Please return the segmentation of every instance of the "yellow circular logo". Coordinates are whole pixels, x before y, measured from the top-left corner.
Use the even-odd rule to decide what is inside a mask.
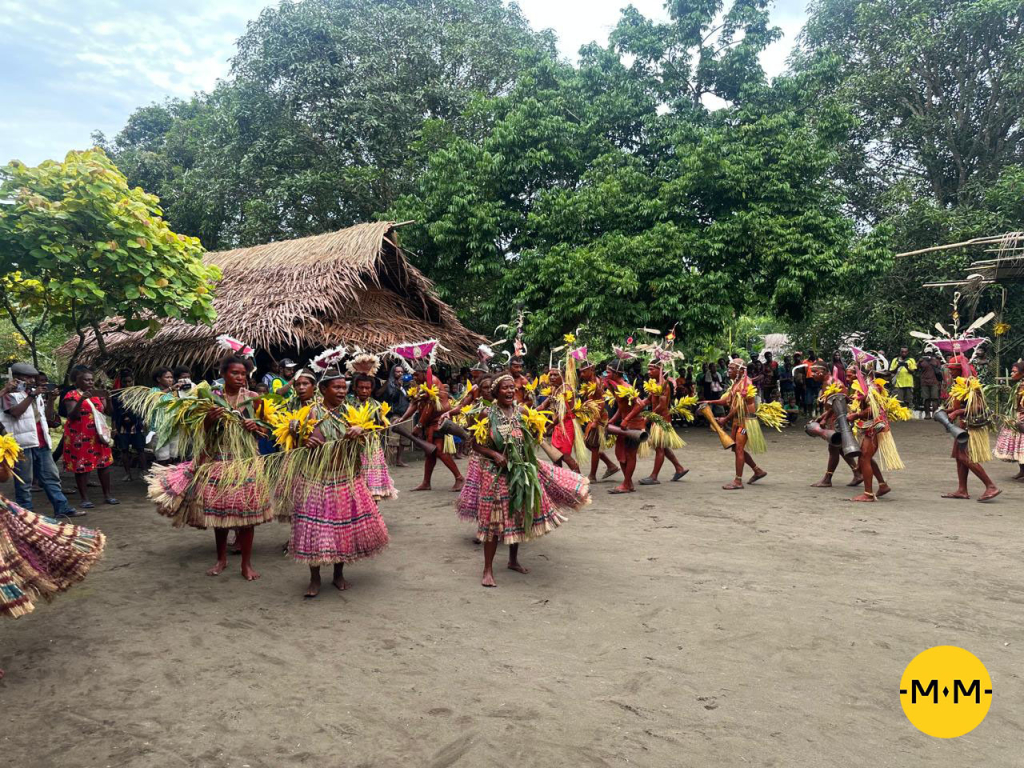
[[[919,731],[937,738],[955,738],[970,732],[982,722],[988,713],[992,699],[992,682],[987,670],[980,660],[970,652],[955,646],[937,646],[920,653],[908,664],[901,678],[900,699],[905,715]]]

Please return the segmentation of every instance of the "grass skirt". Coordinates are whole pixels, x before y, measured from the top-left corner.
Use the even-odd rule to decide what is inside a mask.
[[[478,511],[475,507],[463,504],[461,495],[456,507],[457,515],[460,521],[467,522],[476,522],[478,519]],[[480,465],[483,460],[479,454],[474,451],[470,455],[465,475],[467,480],[472,477],[479,478],[481,470]]]
[[[202,529],[242,527],[258,525],[275,519],[266,483],[260,478],[250,478],[240,487],[220,488],[218,484],[225,462],[213,461],[207,479],[197,488],[195,480],[194,461],[171,466],[154,466],[150,473],[148,496],[155,503],[160,514],[171,519],[175,527],[189,526]]]
[[[362,454],[362,475],[371,494],[375,500],[388,499],[396,499],[398,494],[389,472],[386,455],[382,441],[376,440]]]
[[[747,433],[747,438],[746,450],[753,455],[766,453],[767,449],[766,443],[760,423],[756,417],[752,416],[747,416],[744,421],[744,427]]]
[[[34,600],[41,598],[47,600],[84,579],[89,570],[101,558],[106,539],[101,532],[67,523],[61,523],[24,509],[0,495],[0,614],[15,618],[34,611]]]
[[[389,540],[387,528],[362,476],[351,477],[345,474],[338,474],[317,482],[306,481],[296,484],[289,551],[294,560],[313,566],[352,562],[376,555],[387,547]]]
[[[1005,427],[1000,430],[997,439],[994,454],[996,458],[1004,461],[1020,463],[1024,463],[1024,433],[1020,432],[1016,427]]]
[[[890,431],[887,429],[878,433],[877,438],[877,447],[876,457],[882,469],[886,471],[898,471],[906,468],[899,454],[893,437]]]
[[[507,476],[491,460],[481,457],[477,464],[468,467],[465,482],[458,501],[458,512],[460,519],[477,519],[477,540],[482,541],[496,540],[509,544],[521,543],[541,536],[555,529],[565,520],[564,513],[577,510],[590,502],[589,482],[586,478],[571,471],[545,462],[538,462],[538,472],[541,491],[541,510],[535,515],[531,529],[527,531],[524,526],[524,517],[521,510],[510,510]]]
[[[650,422],[648,425],[649,439],[640,445],[638,453],[639,458],[646,458],[652,455],[659,449],[678,450],[686,445],[674,428],[667,428],[656,422]]]
[[[968,428],[969,441],[968,442],[968,453],[971,460],[980,464],[992,460],[993,456],[990,444],[988,427],[976,427],[974,428]]]

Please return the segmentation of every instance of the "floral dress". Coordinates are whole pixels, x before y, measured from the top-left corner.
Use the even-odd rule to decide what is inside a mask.
[[[65,470],[76,474],[85,473],[110,466],[113,462],[111,447],[99,439],[93,409],[97,412],[103,413],[103,399],[98,397],[93,397],[79,408],[77,416],[66,420],[64,429],[65,433],[63,456]],[[78,390],[71,390],[65,395],[64,399],[69,411],[73,404],[82,400],[82,393]]]

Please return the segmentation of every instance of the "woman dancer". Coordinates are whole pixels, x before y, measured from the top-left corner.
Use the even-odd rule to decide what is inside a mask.
[[[509,545],[508,569],[524,574],[529,572],[518,560],[518,544],[541,536],[555,529],[564,520],[562,513],[578,509],[589,502],[589,480],[575,473],[537,460],[535,451],[546,426],[546,419],[535,412],[521,407],[515,402],[516,386],[514,377],[505,372],[494,379],[495,404],[481,412],[473,425],[474,451],[481,459],[472,466],[459,499],[460,516],[474,515],[478,522],[477,538],[484,543],[484,569],[481,585],[494,588],[493,561],[499,541]]]
[[[362,468],[366,483],[375,501],[397,498],[398,494],[388,470],[383,440],[388,439],[377,434],[366,435],[366,449],[362,455]],[[385,427],[389,425],[387,414],[389,409],[373,398],[374,379],[369,374],[358,373],[353,380],[354,400],[358,406],[367,408],[368,413],[378,426]]]
[[[1018,361],[1012,365],[1010,378],[1016,385],[1013,390],[1007,416],[1007,422],[998,433],[994,455],[1001,460],[1018,463],[1019,472],[1011,479],[1018,480],[1024,479],[1024,362]]]

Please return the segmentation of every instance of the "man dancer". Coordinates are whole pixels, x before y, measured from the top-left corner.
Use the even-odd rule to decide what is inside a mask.
[[[842,455],[840,447],[827,442],[828,450],[828,459],[826,472],[823,478],[810,486],[817,488],[827,488],[832,487],[832,478],[841,457],[849,465],[853,473],[853,480],[846,485],[852,487],[859,486],[863,481],[856,461]],[[823,398],[828,390],[837,387],[844,398],[848,395],[847,387],[834,378],[824,360],[817,360],[811,365],[808,375],[816,381],[820,387],[822,395],[818,399]],[[828,402],[823,402],[823,410],[821,415],[811,422],[818,424],[822,430],[832,430],[836,428],[836,416]]]
[[[721,426],[728,428],[731,422],[731,436],[735,443],[732,449],[735,455],[735,476],[732,482],[721,487],[725,490],[738,490],[743,488],[743,479],[744,464],[750,466],[754,473],[749,482],[753,484],[767,475],[767,472],[758,466],[747,449],[749,436],[748,421],[756,418],[756,403],[751,382],[746,373],[746,362],[740,358],[733,358],[728,365],[728,374],[733,383],[725,397],[719,400],[705,402],[709,405],[720,405],[728,408],[726,415],[717,419]]]
[[[596,365],[584,357],[578,371],[580,380],[579,393],[584,402],[584,410],[590,418],[584,430],[584,441],[591,455],[590,470],[588,478],[591,483],[597,483],[597,468],[602,461],[607,466],[601,480],[611,477],[621,470],[615,465],[604,451],[605,432],[609,417],[605,406],[604,395],[605,389],[604,384],[596,374]]]
[[[974,387],[982,398],[975,411],[984,412],[984,401],[974,368],[962,354],[957,354],[948,362],[948,369],[954,382],[945,409],[950,422],[968,430],[981,429],[986,430],[985,439],[987,448],[987,427],[974,427],[967,418],[969,414],[967,395]],[[957,464],[958,487],[955,492],[943,494],[941,498],[956,499],[970,499],[967,486],[969,473],[972,473],[985,484],[985,491],[979,498],[979,502],[985,502],[996,497],[1001,493],[979,462],[985,458],[971,454],[971,445],[962,446],[954,440],[952,455]],[[956,379],[963,377],[963,384]]]
[[[627,392],[628,385],[623,375],[627,360],[618,356],[607,371],[607,376],[616,407],[615,412],[609,422],[609,426],[618,425],[621,429],[634,430],[645,430],[646,420],[640,415],[646,403],[634,394],[635,390]],[[636,491],[632,480],[636,465],[639,444],[623,435],[617,435],[615,451],[617,459],[624,475],[622,484],[608,491],[612,494],[630,493]]]
[[[441,419],[445,412],[441,403],[440,382],[433,377],[429,364],[419,363],[413,375],[415,389],[408,409],[399,421],[405,421],[414,413],[418,414],[416,430],[426,442],[431,442],[438,448],[435,452],[425,457],[423,482],[412,491],[431,491],[431,478],[438,459],[447,467],[455,479],[451,492],[461,492],[464,479],[453,457],[444,452],[444,435],[439,432]],[[431,394],[431,390],[436,390],[436,394]]]
[[[647,399],[648,408],[651,413],[670,426],[664,428],[660,422],[652,422],[647,425],[651,440],[654,444],[655,456],[652,473],[638,482],[642,485],[653,485],[660,484],[658,476],[667,457],[675,470],[671,482],[677,482],[689,472],[677,459],[671,445],[682,446],[682,442],[671,425],[671,406],[674,394],[671,380],[665,377],[663,366],[659,361],[652,360],[648,367],[648,379],[661,388],[659,393],[650,393]]]

